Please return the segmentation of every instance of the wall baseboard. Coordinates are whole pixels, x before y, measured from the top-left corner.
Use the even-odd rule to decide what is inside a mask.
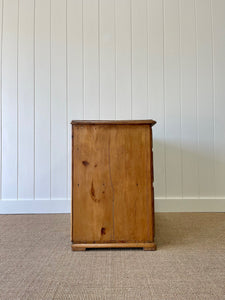
[[[0,200],[0,214],[35,214],[56,213],[70,213],[71,208],[71,204],[70,200],[56,200],[54,199],[50,200],[46,199],[47,200]]]
[[[225,212],[225,198],[212,198],[208,197],[202,198],[170,198],[156,197],[155,202],[155,211],[158,212]],[[71,201],[64,199],[58,200],[54,199],[50,200],[46,199],[47,200],[0,200],[0,214],[34,214],[57,213],[70,213],[71,209]]]
[[[203,197],[199,198],[195,197],[188,198],[188,197],[183,198],[173,197],[163,198],[165,197],[156,197],[155,202],[155,211],[158,212],[225,212],[225,198],[219,197]]]

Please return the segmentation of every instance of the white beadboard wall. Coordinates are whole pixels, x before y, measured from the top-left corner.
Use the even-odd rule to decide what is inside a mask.
[[[153,127],[154,137],[155,203],[156,211],[225,211],[225,12],[225,0],[0,0],[0,89],[0,159],[0,213],[33,213],[70,212],[71,176],[71,130],[70,123],[72,119],[155,119],[158,123]]]

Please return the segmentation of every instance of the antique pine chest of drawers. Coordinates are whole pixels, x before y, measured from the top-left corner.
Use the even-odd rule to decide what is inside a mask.
[[[154,200],[153,177],[152,132],[152,127],[156,122],[152,120],[132,120],[130,121],[72,121],[72,201],[71,230],[72,250],[86,250],[86,248],[101,248],[138,247],[147,250],[155,250],[156,246],[154,242]]]

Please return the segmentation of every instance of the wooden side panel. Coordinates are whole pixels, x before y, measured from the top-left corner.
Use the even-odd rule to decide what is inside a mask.
[[[151,148],[151,134],[150,125],[73,125],[73,201],[72,210],[73,214],[72,239],[74,243],[85,242],[148,242],[153,241],[153,205],[152,198],[153,192],[151,186],[152,179]]]
[[[73,130],[73,190],[72,194],[73,198],[73,234],[73,242],[91,242],[96,241],[100,242],[111,241],[113,238],[113,212],[112,207],[113,191],[110,176],[110,154],[109,150],[110,144],[110,126],[74,125]]]
[[[114,237],[116,241],[131,241],[136,242],[153,240],[153,233],[150,224],[152,224],[152,208],[151,203],[150,152],[150,127],[147,125],[143,125],[129,126],[124,125],[120,126],[114,126],[111,130],[110,153],[110,159],[112,184],[114,192]]]

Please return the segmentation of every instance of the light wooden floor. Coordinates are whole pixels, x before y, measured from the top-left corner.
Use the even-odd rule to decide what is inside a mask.
[[[70,216],[66,214],[50,215],[0,215],[0,298],[5,300],[16,299],[101,299],[140,299],[144,300],[155,299],[179,299],[201,299],[220,300],[225,299],[225,213],[161,213],[156,215],[156,231],[158,250],[154,252],[130,249],[122,250],[90,250],[83,252],[72,252],[70,240]]]

